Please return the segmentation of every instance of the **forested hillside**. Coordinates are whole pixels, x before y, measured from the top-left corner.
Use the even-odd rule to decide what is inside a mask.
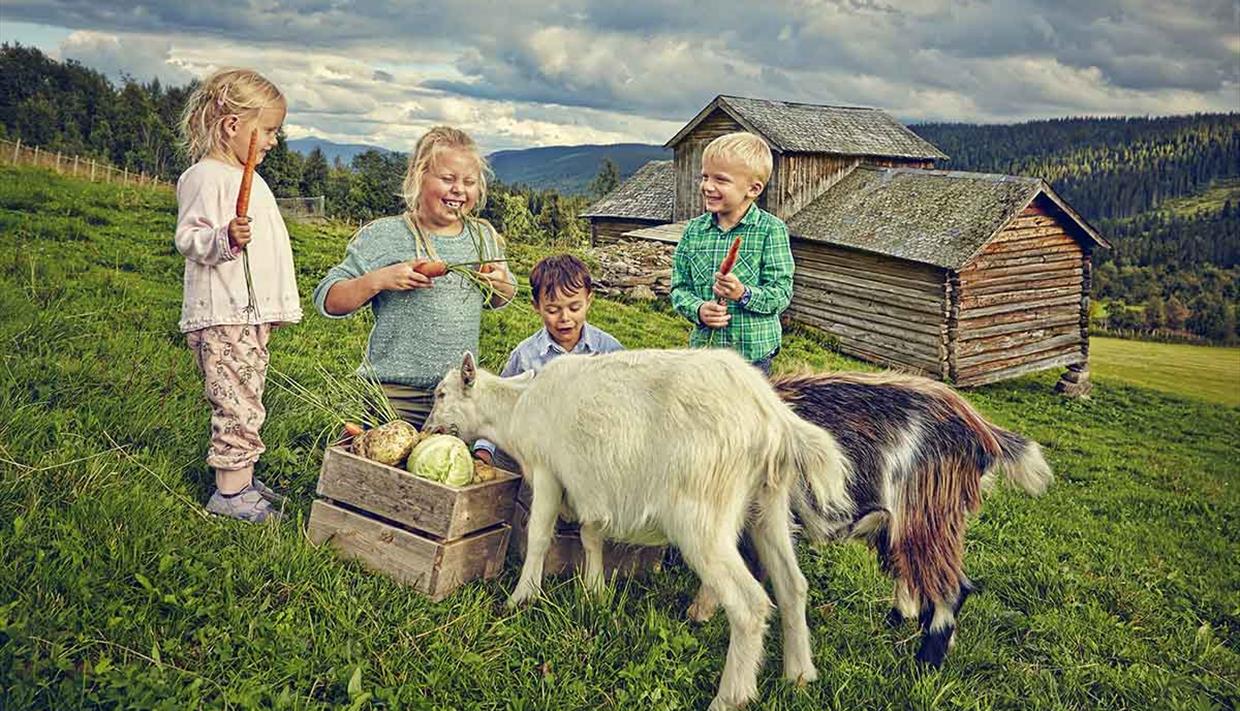
[[[951,156],[946,168],[1043,177],[1109,239],[1113,248],[1097,253],[1094,295],[1104,302],[1098,314],[1100,326],[1158,332],[1162,335],[1193,334],[1218,342],[1235,339],[1240,275],[1240,113],[1153,118],[1072,118],[1010,125],[920,124],[911,128]],[[6,45],[0,48],[0,136],[51,149],[91,157],[173,181],[187,165],[177,145],[176,125],[189,88],[131,81],[115,86],[98,72],[74,62],[58,62],[29,47]],[[495,158],[520,175],[521,188],[494,184],[485,215],[513,239],[581,245],[589,232],[576,216],[591,200],[578,192],[583,184],[597,195],[629,172],[642,150],[661,156],[661,147],[633,145],[610,147],[555,147],[503,153]],[[328,214],[357,223],[400,210],[399,188],[407,156],[369,149],[347,162],[331,161],[317,148],[303,156],[281,143],[259,170],[278,196],[326,196]],[[555,164],[538,173],[528,166],[535,158]],[[568,186],[573,195],[560,194],[551,185]]]

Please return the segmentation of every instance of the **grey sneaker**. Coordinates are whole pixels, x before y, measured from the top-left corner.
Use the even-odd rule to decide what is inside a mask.
[[[257,478],[252,478],[252,486],[259,494],[263,498],[269,502],[278,506],[285,504],[287,500],[285,496],[278,493],[268,487]]]
[[[252,485],[233,497],[224,497],[217,489],[209,499],[205,508],[210,513],[254,523],[277,521],[282,518],[282,514],[267,501]]]

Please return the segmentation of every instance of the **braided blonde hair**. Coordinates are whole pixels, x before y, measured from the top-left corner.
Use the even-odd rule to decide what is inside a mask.
[[[231,115],[250,115],[270,106],[284,106],[287,100],[275,85],[256,71],[238,68],[226,68],[215,71],[199,84],[188,99],[180,123],[183,146],[191,162],[195,162],[217,150],[225,142],[221,127],[224,120]]]

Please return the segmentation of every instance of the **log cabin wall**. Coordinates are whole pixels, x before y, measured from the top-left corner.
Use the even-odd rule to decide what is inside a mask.
[[[745,129],[722,110],[716,109],[678,143],[674,147],[675,194],[672,221],[676,222],[692,218],[701,214],[704,209],[700,193],[699,182],[702,155],[707,144],[719,136]]]
[[[949,375],[957,385],[968,386],[994,382],[1023,374],[1087,361],[1088,349],[1089,252],[1071,235],[1066,221],[1045,197],[1039,197],[1005,228],[983,250],[950,279],[948,328],[950,336]]]
[[[591,246],[602,246],[616,243],[624,233],[629,231],[663,224],[664,220],[646,220],[602,217],[595,217],[590,219],[591,228]]]
[[[793,239],[792,250],[796,265],[793,298],[787,314],[792,318],[823,330],[838,339],[841,351],[869,361],[938,378],[945,377],[947,370],[947,343],[945,285],[947,272],[939,268],[798,239]]]

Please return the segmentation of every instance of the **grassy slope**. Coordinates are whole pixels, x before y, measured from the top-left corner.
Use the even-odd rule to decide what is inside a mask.
[[[1240,406],[1240,348],[1226,348],[1179,344],[1168,344],[1100,337],[1093,337],[1091,341],[1091,367],[1096,378],[1104,381],[1125,382],[1169,393],[1182,395],[1233,407]]]
[[[335,703],[410,708],[687,708],[704,706],[717,683],[728,638],[722,618],[698,629],[682,619],[695,582],[681,569],[623,587],[606,603],[591,601],[570,581],[551,582],[548,599],[514,615],[501,605],[516,576],[511,567],[497,582],[472,584],[438,605],[307,543],[302,533],[319,461],[313,437],[328,421],[277,390],[269,391],[263,476],[293,496],[293,521],[277,527],[254,527],[203,517],[207,408],[177,327],[181,262],[169,246],[174,209],[170,195],[72,182],[34,171],[0,168],[0,609],[0,708],[110,706],[307,708]],[[800,692],[778,679],[778,625],[773,625],[759,708],[893,707],[1200,708],[1235,706],[1240,675],[1240,585],[1236,465],[1240,444],[1240,411],[1101,380],[1091,402],[1066,401],[1052,394],[1053,373],[977,390],[968,397],[995,420],[1042,441],[1059,476],[1055,488],[1037,501],[1003,490],[992,495],[969,533],[970,573],[987,587],[965,607],[958,646],[944,671],[926,674],[915,667],[912,630],[883,627],[890,591],[868,552],[855,545],[800,551],[811,589],[810,619],[821,681]],[[366,321],[309,318],[273,338],[273,365],[310,382],[317,364],[346,374],[360,356]],[[669,313],[601,301],[594,320],[630,345],[680,345],[686,327]],[[342,252],[346,233],[294,227],[302,293]],[[487,317],[483,360],[492,368],[537,322],[528,306]],[[805,334],[791,338],[778,367],[847,365]]]

